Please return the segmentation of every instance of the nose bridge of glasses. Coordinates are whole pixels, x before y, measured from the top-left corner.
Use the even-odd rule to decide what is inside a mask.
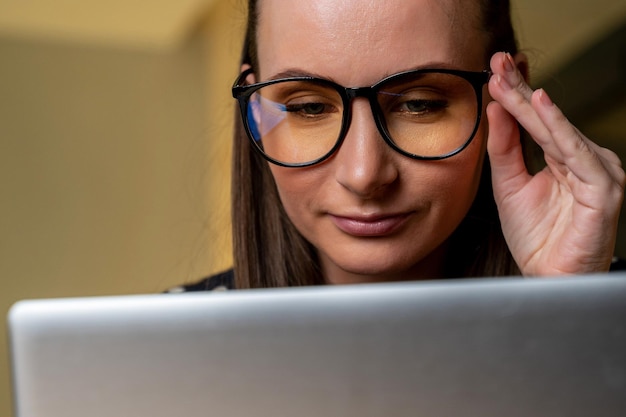
[[[373,90],[372,87],[346,87],[345,89],[346,95],[350,101],[358,97],[364,97],[369,99],[372,95]]]
[[[351,110],[347,111],[351,115],[353,103],[356,98],[362,98],[367,100],[371,109],[373,118],[377,119],[375,107],[375,102],[376,98],[374,89],[371,87],[348,87],[344,89],[347,98],[346,107]]]
[[[352,117],[354,101],[357,98],[361,98],[367,100],[373,118],[378,131],[384,138],[384,133],[380,125],[379,115],[377,114],[376,97],[376,93],[373,87],[344,87],[347,100],[346,104],[347,116],[346,122],[348,126],[352,123]]]

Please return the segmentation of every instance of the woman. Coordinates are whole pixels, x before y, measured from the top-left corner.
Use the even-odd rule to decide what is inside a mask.
[[[534,91],[526,84],[527,58],[518,52],[509,14],[508,1],[490,0],[433,0],[319,1],[250,0],[248,25],[240,76],[232,92],[241,104],[234,141],[233,203],[235,282],[237,288],[389,281],[452,277],[522,274],[532,276],[607,271],[610,267],[625,179],[618,156],[596,145],[571,126],[543,90]],[[542,149],[547,167],[531,176],[524,159],[518,123]],[[209,285],[233,286],[231,272],[208,281]]]

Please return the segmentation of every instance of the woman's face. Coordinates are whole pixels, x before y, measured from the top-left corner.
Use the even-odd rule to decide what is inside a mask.
[[[445,242],[467,213],[476,193],[484,155],[486,128],[482,125],[470,146],[455,156],[439,161],[419,161],[400,155],[385,143],[377,130],[367,98],[356,98],[352,104],[353,116],[346,138],[337,152],[322,164],[304,168],[288,168],[270,165],[285,211],[301,234],[317,248],[326,281],[336,283],[431,278],[441,275]],[[314,1],[260,0],[257,38],[259,66],[256,81],[296,74],[311,75],[332,80],[346,87],[368,86],[391,74],[418,68],[449,68],[476,71],[485,69],[485,35],[479,29],[478,6],[455,0],[370,0],[318,0]]]

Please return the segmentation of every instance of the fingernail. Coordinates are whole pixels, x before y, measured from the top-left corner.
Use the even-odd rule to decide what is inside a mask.
[[[540,89],[539,92],[539,99],[542,105],[548,107],[553,105],[553,102],[545,91],[546,90]]]
[[[496,74],[496,82],[500,85],[503,90],[511,90],[512,88],[506,79],[499,74]]]
[[[515,70],[515,64],[513,59],[510,53],[506,52],[505,57],[503,64],[505,71],[510,72],[514,72]]]

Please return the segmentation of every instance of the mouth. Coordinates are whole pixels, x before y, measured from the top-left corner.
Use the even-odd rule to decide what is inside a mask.
[[[337,228],[349,235],[357,237],[381,237],[390,235],[397,231],[409,218],[410,213],[401,213],[399,214],[368,216],[342,216],[329,214],[330,218]]]

